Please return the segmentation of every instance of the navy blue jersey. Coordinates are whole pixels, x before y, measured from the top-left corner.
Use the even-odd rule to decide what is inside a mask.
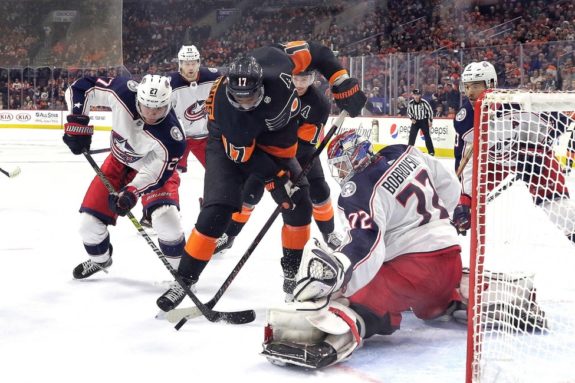
[[[457,171],[462,157],[466,147],[473,144],[474,109],[468,98],[465,98],[462,106],[457,113],[454,119],[454,126],[456,133],[454,146],[455,164],[455,171]]]

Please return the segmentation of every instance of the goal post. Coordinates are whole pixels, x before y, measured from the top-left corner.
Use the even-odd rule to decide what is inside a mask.
[[[517,90],[495,90],[486,91],[474,104],[472,222],[470,240],[469,287],[466,382],[552,382],[575,381],[575,277],[575,244],[570,236],[575,232],[575,181],[567,177],[557,155],[565,149],[557,146],[562,136],[571,134],[574,126],[575,92],[536,93]]]

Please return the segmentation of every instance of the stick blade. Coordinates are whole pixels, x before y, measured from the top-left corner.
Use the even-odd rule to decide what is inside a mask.
[[[21,172],[21,171],[20,167],[17,166],[16,168],[9,172],[9,177],[12,178],[18,176]]]

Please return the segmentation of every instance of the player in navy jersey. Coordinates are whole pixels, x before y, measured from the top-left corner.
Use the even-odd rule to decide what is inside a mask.
[[[226,77],[216,81],[206,102],[209,136],[206,152],[206,170],[204,184],[204,202],[195,226],[186,244],[185,255],[177,271],[187,284],[194,284],[210,260],[216,247],[216,241],[224,232],[234,212],[242,211],[242,188],[248,176],[258,177],[274,199],[282,208],[282,216],[284,223],[282,230],[282,265],[286,276],[295,275],[305,244],[309,237],[312,208],[306,185],[292,189],[292,179],[297,176],[301,169],[295,158],[297,147],[297,122],[301,107],[291,76],[306,70],[316,69],[330,81],[336,102],[340,108],[347,110],[352,117],[359,115],[366,99],[356,79],[350,77],[329,48],[316,43],[297,41],[278,46],[259,48],[233,62]],[[179,304],[185,295],[180,285],[176,283],[158,299],[158,306],[166,312]]]
[[[179,176],[175,169],[185,149],[185,136],[170,103],[172,89],[168,78],[156,75],[145,75],[140,83],[126,78],[83,77],[74,82],[66,92],[68,113],[63,140],[75,155],[89,150],[93,128],[89,123],[88,113],[92,107],[103,106],[112,109],[112,131],[110,137],[111,152],[101,166],[102,172],[118,192],[110,194],[99,177],[95,177],[88,188],[80,208],[81,215],[80,232],[89,260],[78,265],[72,273],[76,279],[86,278],[101,270],[107,269],[112,263],[112,246],[107,225],[115,225],[118,215],[124,216],[134,207],[140,196],[145,210],[153,219],[153,227],[158,234],[158,240],[161,250],[173,266],[177,267],[184,250],[185,238],[179,215]]]
[[[573,121],[572,117],[560,112],[540,113],[530,113],[520,110],[519,106],[506,104],[498,106],[500,111],[494,110],[494,119],[509,132],[512,132],[519,142],[517,150],[509,151],[503,138],[489,149],[489,155],[497,160],[488,163],[487,175],[488,173],[487,186],[489,192],[496,187],[509,175],[514,174],[527,185],[536,205],[542,208],[554,224],[571,240],[575,242],[575,205],[571,199],[559,161],[555,158],[552,147],[553,141],[566,132],[567,128]],[[455,150],[456,154],[456,168],[458,169],[462,154],[468,146],[473,146],[473,104],[486,90],[497,87],[497,74],[492,64],[483,61],[469,63],[462,72],[461,81],[468,99],[457,114],[454,123],[457,134]],[[471,206],[473,161],[469,161],[464,167],[460,177],[462,188],[460,202],[454,211],[453,222],[459,233],[464,234],[471,226]],[[512,152],[511,157],[498,160],[498,154]]]
[[[191,151],[201,164],[205,167],[205,151],[208,134],[205,101],[214,82],[221,74],[217,69],[200,66],[200,53],[194,45],[183,45],[178,53],[179,71],[167,75],[171,80],[172,90],[172,104],[186,134],[186,150],[177,167],[183,172],[187,172],[187,158]]]
[[[316,145],[329,116],[330,106],[328,99],[313,85],[315,77],[314,71],[306,71],[292,76],[295,87],[301,102],[301,109],[299,117],[297,157],[299,163],[303,167],[314,153]],[[330,197],[330,189],[325,179],[320,160],[316,158],[307,176],[309,184],[309,191],[313,209],[312,213],[316,223],[326,243],[333,249],[337,248],[341,243],[341,239],[335,231],[334,218],[334,213]],[[260,200],[263,193],[264,185],[255,177],[251,177],[244,188],[244,199],[241,212],[234,213],[225,234],[219,238],[214,255],[222,254],[231,247],[235,238],[249,219],[255,206]]]
[[[200,53],[194,45],[183,45],[178,52],[178,58],[179,68],[178,72],[169,73],[166,77],[170,78],[172,89],[172,94],[171,98],[172,106],[186,135],[186,149],[176,168],[183,173],[187,172],[188,158],[190,151],[205,168],[205,152],[208,134],[207,125],[207,116],[205,106],[205,101],[214,82],[221,74],[217,69],[200,66]],[[143,226],[151,228],[151,220],[144,214],[140,222]]]
[[[419,319],[432,320],[462,308],[461,297],[457,289],[462,274],[460,251],[457,236],[448,218],[458,202],[460,188],[455,175],[434,158],[409,145],[390,145],[373,155],[370,142],[351,130],[335,137],[328,147],[328,163],[332,174],[341,185],[341,193],[338,201],[339,209],[345,216],[349,228],[341,246],[335,253],[312,240],[306,248],[296,279],[294,294],[296,302],[268,312],[269,327],[263,353],[270,358],[285,363],[317,368],[325,367],[346,359],[365,339],[377,334],[388,335],[399,329],[403,312],[411,309]]]

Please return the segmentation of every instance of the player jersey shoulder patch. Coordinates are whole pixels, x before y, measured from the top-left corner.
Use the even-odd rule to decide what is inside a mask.
[[[213,73],[217,73],[218,71],[218,69],[217,68],[209,67],[208,66],[208,70]]]
[[[455,119],[457,120],[455,121],[463,121],[465,118],[467,113],[466,108],[464,108],[464,107],[460,109],[456,115]]]
[[[341,197],[349,197],[354,195],[357,190],[357,185],[352,181],[348,181],[342,186],[341,191]]]
[[[128,89],[133,92],[137,92],[137,90],[139,83],[134,80],[130,80],[126,82],[128,83],[126,84]]]
[[[179,128],[177,126],[173,126],[170,131],[170,134],[173,139],[177,141],[182,141],[184,138],[183,134]]]

